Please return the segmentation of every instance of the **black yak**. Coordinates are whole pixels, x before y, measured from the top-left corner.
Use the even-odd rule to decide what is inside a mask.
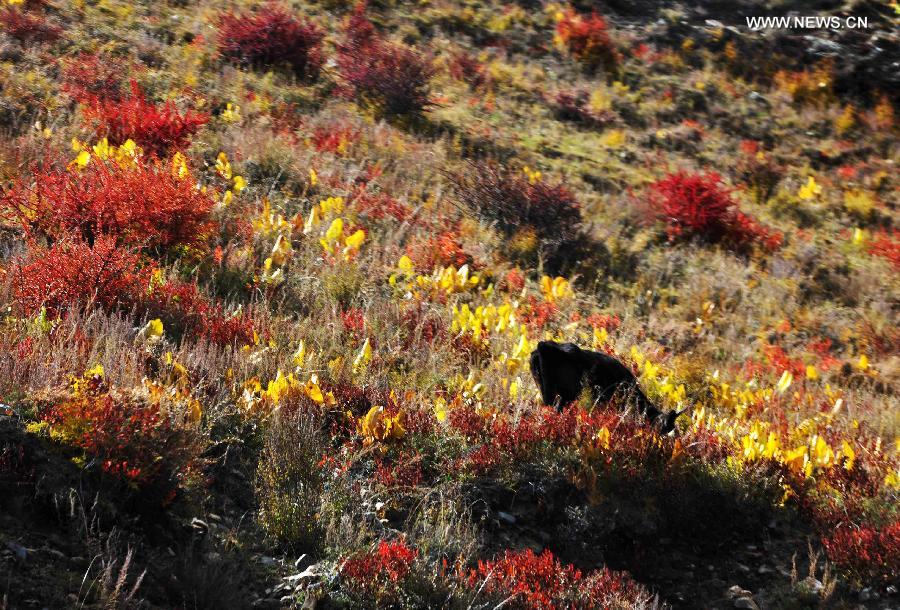
[[[541,341],[530,356],[530,368],[546,405],[555,405],[559,411],[564,405],[577,399],[586,384],[597,403],[607,403],[618,393],[636,402],[638,411],[665,434],[674,429],[676,418],[685,411],[672,411],[665,413],[657,409],[642,392],[632,371],[617,359],[607,354],[583,349],[572,343],[561,343]]]

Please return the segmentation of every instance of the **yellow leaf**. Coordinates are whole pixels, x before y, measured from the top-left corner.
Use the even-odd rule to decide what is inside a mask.
[[[302,367],[304,363],[306,354],[306,348],[305,341],[301,340],[297,349],[293,356],[293,362],[297,367]]]
[[[354,360],[353,365],[354,371],[356,371],[369,363],[372,358],[372,347],[369,339],[367,338],[359,352]]]
[[[226,153],[220,152],[217,157],[215,168],[218,174],[228,181],[232,178],[232,170],[229,162]]]
[[[350,236],[346,238],[345,242],[347,247],[352,250],[356,250],[361,246],[365,239],[365,232],[361,229],[359,229]]]
[[[813,199],[822,192],[822,187],[817,184],[813,176],[810,176],[806,185],[800,188],[797,195],[800,200],[809,200]]]
[[[76,157],[75,162],[78,167],[84,167],[90,162],[91,156],[89,152],[83,149]]]
[[[239,193],[246,188],[247,184],[246,180],[242,176],[234,176],[233,181],[233,188],[234,192]]]
[[[842,450],[844,455],[846,459],[844,465],[845,469],[849,471],[852,470],[855,460],[856,455],[854,450],[850,444],[845,440],[842,443]]]
[[[408,256],[404,255],[398,260],[398,268],[402,271],[407,274],[412,272],[414,268],[413,264],[411,260]]]
[[[145,328],[145,336],[148,338],[157,338],[162,337],[164,331],[163,322],[159,319],[153,319],[148,322]]]
[[[807,365],[806,370],[806,378],[813,381],[818,379],[819,375],[817,369],[812,365]]]
[[[598,431],[596,436],[598,445],[604,449],[610,449],[610,434],[609,430],[605,426]]]
[[[342,218],[336,218],[331,223],[325,234],[325,241],[330,243],[338,241],[343,235],[343,228],[344,226]]]
[[[433,407],[435,416],[438,421],[442,422],[446,420],[447,414],[447,405],[446,400],[442,397],[438,397],[435,401],[434,407]]]
[[[793,375],[789,371],[785,370],[782,375],[776,386],[776,391],[780,394],[784,394],[790,386],[793,380]]]
[[[856,365],[860,371],[867,371],[870,367],[869,361],[866,355],[862,354],[859,359]]]

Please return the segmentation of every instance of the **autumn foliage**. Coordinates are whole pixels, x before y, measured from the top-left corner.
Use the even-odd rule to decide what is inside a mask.
[[[87,119],[93,123],[98,137],[107,137],[112,144],[119,145],[130,139],[142,147],[147,154],[161,157],[168,152],[186,148],[197,131],[208,122],[210,115],[189,110],[182,114],[171,100],[159,105],[149,101],[134,81],[131,82],[131,96],[121,100],[100,98],[88,100],[84,112]]]
[[[388,541],[382,540],[374,550],[356,554],[345,560],[340,568],[340,573],[350,591],[366,600],[375,600],[381,603],[396,601],[401,593],[404,582],[410,574],[414,562],[418,554],[417,550],[411,547],[403,540]]]
[[[344,30],[344,39],[338,48],[337,62],[345,85],[345,95],[350,96],[388,116],[417,115],[429,105],[429,81],[435,71],[430,60],[410,48],[389,42],[381,38],[363,14],[364,6],[360,5],[349,18]]]
[[[769,249],[776,249],[781,244],[781,235],[762,226],[752,218],[740,211],[729,190],[723,185],[721,176],[714,172],[698,174],[680,172],[669,175],[651,185],[648,198],[653,216],[666,222],[670,240],[696,238],[713,243],[725,242],[739,247],[758,243]]]
[[[561,14],[556,27],[556,35],[558,43],[564,48],[576,59],[589,68],[603,67],[607,70],[613,70],[620,59],[610,37],[606,20],[595,12],[588,16],[581,15],[569,8]]]
[[[595,608],[624,607],[639,603],[649,598],[648,594],[644,591],[626,575],[616,573],[605,568],[585,574],[570,564],[562,564],[548,549],[536,555],[530,548],[524,551],[507,551],[497,559],[478,562],[477,568],[470,571],[465,581],[468,588],[509,600],[511,607],[526,610],[547,610],[554,608],[591,609]]]
[[[129,248],[164,251],[178,245],[199,243],[208,236],[212,227],[207,217],[215,202],[197,189],[193,181],[175,176],[169,165],[161,162],[135,163],[127,166],[94,158],[84,167],[76,170],[52,169],[38,170],[30,180],[19,180],[1,201],[8,214],[19,222],[30,237],[47,237],[54,240],[75,235],[89,245],[102,236],[110,236],[115,244]]]
[[[321,29],[313,23],[303,21],[293,16],[288,9],[273,1],[253,13],[238,13],[231,11],[224,14],[218,23],[218,51],[225,59],[251,66],[288,67],[299,77],[311,80],[317,77],[323,62],[321,43],[323,36]]]
[[[102,369],[72,380],[72,387],[68,397],[46,409],[40,418],[49,425],[53,436],[84,452],[85,458],[97,464],[102,471],[146,492],[145,497],[164,503],[170,500],[184,481],[192,475],[201,449],[193,421],[200,413],[178,412],[178,407],[188,407],[181,403],[163,404],[160,393],[143,391],[128,393],[112,390],[104,379]]]
[[[14,269],[14,289],[17,302],[24,311],[31,313],[45,307],[48,313],[55,317],[75,305],[82,306],[92,302],[108,310],[115,310],[132,304],[138,261],[138,255],[120,247],[112,236],[102,235],[91,245],[79,239],[67,238],[58,241],[49,247],[34,246],[24,262]]]
[[[38,42],[53,42],[62,37],[63,30],[59,26],[49,23],[42,15],[24,11],[10,5],[0,10],[0,27],[11,37],[23,43]]]

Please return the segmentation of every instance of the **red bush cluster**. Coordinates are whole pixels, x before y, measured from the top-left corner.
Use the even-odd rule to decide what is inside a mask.
[[[253,320],[246,311],[233,316],[226,312],[221,304],[202,295],[194,283],[154,281],[152,271],[142,264],[140,256],[132,250],[119,246],[113,237],[103,234],[91,245],[79,239],[63,238],[49,247],[32,246],[27,258],[12,269],[14,293],[18,307],[30,315],[44,307],[51,317],[62,316],[74,308],[95,304],[107,311],[133,311],[140,317],[160,318],[170,333],[177,336],[188,332],[218,345],[251,344],[255,338]]]
[[[474,57],[470,54],[463,51],[454,54],[451,59],[449,66],[449,73],[455,79],[469,84],[470,88],[475,89],[481,86],[487,82],[487,76],[483,65]]]
[[[381,220],[390,217],[398,221],[402,221],[408,218],[410,214],[408,207],[384,191],[373,192],[369,192],[365,190],[361,190],[353,199],[353,205],[359,214],[367,217],[373,220]]]
[[[863,582],[882,581],[889,584],[897,584],[898,580],[897,566],[900,565],[900,520],[896,520],[880,528],[869,526],[854,527],[850,526],[837,527],[833,534],[823,537],[822,542],[829,559]]]
[[[349,590],[369,603],[387,603],[398,600],[404,582],[410,574],[414,562],[418,554],[417,550],[408,546],[404,540],[388,541],[382,540],[373,551],[359,553],[345,560],[339,570]]]
[[[757,242],[767,249],[775,249],[781,245],[782,235],[758,224],[754,219],[739,211],[730,191],[723,186],[721,176],[714,172],[699,174],[680,172],[671,174],[651,185],[648,199],[654,216],[665,221],[670,239],[696,237],[712,243],[725,242],[741,247]]]
[[[416,238],[407,246],[406,252],[412,261],[416,270],[422,273],[429,273],[441,267],[452,266],[458,267],[471,262],[471,257],[461,245],[457,231],[453,230],[447,230],[431,236],[426,239]]]
[[[61,27],[47,22],[43,16],[24,11],[8,6],[0,11],[0,24],[9,36],[21,42],[52,42],[61,38],[63,31]]]
[[[524,551],[506,551],[500,558],[489,561],[479,561],[476,569],[472,569],[463,579],[467,588],[509,600],[509,607],[527,610],[548,610],[560,608],[577,609],[588,609],[632,606],[649,599],[650,595],[625,574],[613,572],[605,568],[585,574],[570,564],[563,564],[548,549],[537,555],[529,549]]]
[[[387,487],[401,487],[406,488],[415,487],[421,484],[424,478],[422,458],[421,454],[404,452],[394,459],[379,459],[376,465],[375,480]]]
[[[62,62],[62,90],[76,100],[87,102],[99,99],[114,100],[120,100],[122,93],[122,74],[127,73],[127,69],[122,61],[112,57],[83,52]]]
[[[96,377],[92,379],[80,379],[69,398],[54,405],[41,414],[41,419],[49,424],[56,434],[67,443],[84,451],[87,457],[97,462],[104,472],[117,476],[145,491],[150,491],[161,504],[167,503],[187,477],[191,475],[201,450],[201,446],[193,430],[158,402],[111,391],[103,380]]]
[[[127,307],[132,303],[134,286],[137,280],[139,258],[136,254],[118,246],[115,239],[110,236],[101,236],[91,245],[77,239],[61,239],[48,248],[32,247],[27,259],[13,270],[14,291],[17,303],[25,312],[34,313],[44,306],[51,317],[59,316],[72,307],[83,306],[92,302],[110,311]]]
[[[164,282],[147,291],[143,284],[145,292],[136,299],[135,307],[147,318],[160,318],[172,332],[176,336],[187,333],[204,339],[216,345],[230,345],[234,344],[251,345],[256,341],[255,325],[252,318],[247,311],[243,310],[233,314],[228,313],[221,303],[210,299],[202,294],[195,283],[173,282]]]
[[[58,239],[73,235],[90,245],[104,235],[112,237],[116,244],[129,248],[162,251],[178,245],[197,244],[208,237],[211,227],[208,215],[214,204],[212,198],[198,190],[192,180],[179,178],[162,162],[137,163],[131,168],[93,158],[87,166],[77,171],[48,169],[36,172],[30,185],[23,180],[18,181],[3,198],[2,202],[10,215],[22,225],[28,236]]]
[[[868,250],[870,254],[884,258],[893,265],[894,269],[900,269],[900,232],[894,230],[893,235],[883,232],[876,235],[874,239],[868,244]]]
[[[98,98],[87,101],[87,106],[84,112],[87,119],[95,123],[97,137],[107,137],[111,144],[119,145],[130,139],[142,147],[147,154],[161,156],[172,150],[178,150],[186,148],[194,134],[209,121],[209,114],[199,113],[189,110],[182,115],[171,100],[161,105],[157,105],[147,100],[135,82],[131,81],[131,96],[124,99],[108,99]]]
[[[219,21],[217,42],[219,53],[228,60],[254,66],[287,66],[299,77],[310,80],[317,78],[323,62],[321,44],[324,34],[315,24],[298,19],[291,14],[288,9],[275,2],[271,2],[254,13],[236,13],[231,11],[223,15]]]
[[[522,229],[532,231],[536,238],[544,242],[559,242],[564,236],[574,234],[581,225],[581,208],[572,191],[562,183],[552,184],[543,180],[529,180],[525,173],[503,169],[493,163],[470,163],[466,172],[452,178],[459,201],[481,219],[494,224],[505,236],[512,237]]]
[[[411,49],[383,40],[363,14],[364,5],[360,5],[350,17],[344,29],[344,41],[339,45],[337,61],[345,87],[344,93],[388,116],[416,115],[429,105],[429,80],[435,72],[430,60]]]
[[[615,68],[619,61],[619,56],[609,35],[607,24],[603,17],[594,12],[589,16],[583,16],[571,9],[567,9],[563,14],[556,27],[556,34],[558,40],[574,58],[590,68],[602,67],[609,71]]]
[[[336,122],[332,124],[315,128],[311,137],[312,143],[317,152],[329,152],[339,154],[344,154],[349,145],[359,140],[360,131],[352,125],[342,122]]]

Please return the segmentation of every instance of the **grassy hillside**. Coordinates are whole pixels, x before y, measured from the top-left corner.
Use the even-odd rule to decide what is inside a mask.
[[[897,74],[898,4],[879,1],[822,3],[815,15],[868,17],[868,30],[749,31],[743,17],[810,10],[790,2],[598,3],[373,0],[368,6],[340,2],[0,0],[0,274],[0,608],[814,608],[897,607],[900,569],[900,381]],[[688,409],[674,434],[661,436],[621,401],[595,406],[588,395],[558,411],[543,404],[528,368],[529,353],[545,338],[613,354],[633,369],[644,392],[662,409]]]

